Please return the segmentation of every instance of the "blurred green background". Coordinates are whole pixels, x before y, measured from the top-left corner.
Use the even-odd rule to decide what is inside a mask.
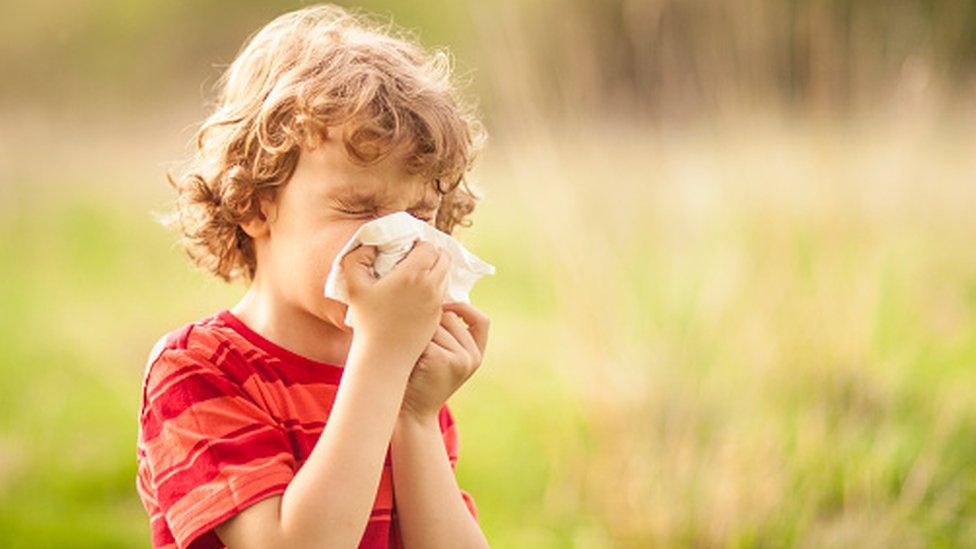
[[[976,63],[976,3],[971,1],[735,0],[506,0],[422,1],[356,3],[416,31],[424,45],[451,47],[470,96],[477,98],[492,137],[473,177],[487,195],[460,239],[499,270],[477,284],[472,301],[493,319],[485,364],[451,400],[460,430],[459,484],[474,495],[488,539],[497,547],[800,546],[976,546]],[[244,290],[197,272],[152,214],[167,210],[173,197],[163,173],[183,156],[212,96],[211,86],[250,33],[299,2],[163,2],[47,0],[4,6],[0,59],[0,335],[0,545],[7,547],[148,547],[148,520],[135,492],[135,444],[141,375],[150,347],[166,331],[235,303]]]

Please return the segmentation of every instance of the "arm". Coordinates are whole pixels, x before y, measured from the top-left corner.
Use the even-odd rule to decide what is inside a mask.
[[[357,321],[342,380],[326,425],[307,460],[292,479],[281,496],[268,498],[248,507],[215,528],[218,537],[230,548],[356,547],[363,535],[376,497],[387,451],[412,369],[437,325],[440,304],[446,287],[449,262],[431,243],[418,241],[390,273],[376,281],[370,267],[375,259],[376,247],[362,246],[345,255],[343,265],[350,296],[350,309],[355,311]]]
[[[392,440],[391,458],[393,466],[394,491],[403,541],[406,548],[427,547],[463,548],[488,547],[486,538],[463,500],[450,463],[436,416],[430,414],[420,417],[402,414],[396,422]]]
[[[364,532],[376,495],[387,449],[399,410],[410,369],[410,360],[368,340],[354,340],[334,405],[318,442],[283,494],[267,498],[247,508],[215,528],[218,536],[229,548],[270,547],[355,547]]]

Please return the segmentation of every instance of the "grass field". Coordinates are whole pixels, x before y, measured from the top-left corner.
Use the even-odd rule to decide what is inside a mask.
[[[451,400],[460,428],[459,482],[475,496],[487,535],[495,547],[795,546],[976,546],[976,216],[976,136],[966,124],[892,120],[833,127],[753,121],[695,130],[562,129],[494,142],[477,173],[487,198],[460,239],[499,270],[477,284],[472,301],[493,318],[489,348],[482,369]],[[0,220],[0,339],[0,536],[4,546],[148,546],[148,521],[135,493],[135,444],[140,375],[151,344],[165,331],[234,303],[243,290],[196,273],[150,214],[165,192],[127,193],[123,182],[88,185],[104,173],[64,173],[57,181],[24,179],[5,184]]]

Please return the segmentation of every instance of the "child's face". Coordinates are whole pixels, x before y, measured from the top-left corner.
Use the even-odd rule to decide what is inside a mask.
[[[342,322],[348,306],[323,296],[323,287],[334,259],[341,248],[362,224],[401,209],[433,225],[440,199],[432,184],[421,176],[408,174],[403,168],[403,154],[393,154],[368,167],[353,164],[347,157],[339,136],[342,128],[335,128],[328,139],[317,149],[303,149],[291,179],[278,190],[269,220],[254,238],[257,261],[257,275],[262,291],[269,290],[275,293],[274,298],[287,301],[287,305],[301,312],[305,311],[346,331],[351,330]]]

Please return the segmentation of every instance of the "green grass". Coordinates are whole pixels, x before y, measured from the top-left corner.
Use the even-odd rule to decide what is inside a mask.
[[[478,175],[488,196],[462,240],[499,270],[478,283],[472,300],[493,318],[489,347],[483,367],[451,400],[460,428],[459,484],[473,494],[494,547],[799,546],[976,545],[976,251],[972,246],[975,163],[964,151],[971,138],[950,128],[898,125],[882,128],[740,127],[728,132],[684,133],[597,132],[531,137],[494,150]],[[234,303],[243,290],[194,272],[170,236],[150,218],[151,201],[110,189],[83,191],[84,176],[48,198],[33,200],[34,186],[16,185],[0,220],[0,332],[4,349],[0,366],[0,534],[5,546],[147,546],[149,525],[135,493],[135,440],[140,378],[145,357],[156,338],[174,327]]]

